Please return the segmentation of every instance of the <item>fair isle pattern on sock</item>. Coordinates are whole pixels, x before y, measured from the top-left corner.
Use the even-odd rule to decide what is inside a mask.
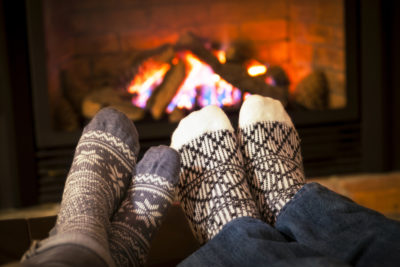
[[[175,186],[163,178],[154,174],[140,174],[134,177],[134,181],[127,193],[131,198],[127,199],[122,203],[120,208],[113,218],[110,234],[110,247],[111,253],[117,266],[143,266],[145,262],[150,246],[150,241],[154,234],[161,224],[164,215],[174,199]]]
[[[297,192],[305,184],[300,145],[300,139],[294,127],[284,122],[269,121],[267,122],[259,122],[240,128],[238,133],[240,146],[244,157],[245,169],[250,187],[252,193],[264,220],[271,224],[274,224],[277,216],[283,207]]]
[[[214,237],[223,227],[227,223],[237,218],[247,216],[253,217],[257,218],[259,216],[254,201],[253,201],[244,175],[243,166],[243,160],[237,145],[235,136],[231,130],[219,130],[218,131],[208,132],[182,146],[179,150],[181,157],[181,163],[180,182],[178,186],[178,195],[190,225],[197,239],[202,243],[204,243]]]
[[[122,203],[117,213],[113,216],[109,233],[109,241],[111,254],[117,266],[142,266],[146,263],[146,259],[150,248],[150,241],[159,228],[166,214],[174,199],[179,170],[179,156],[177,152],[168,147],[162,146],[150,149],[139,163],[136,169],[137,174],[133,178],[125,199]]]
[[[56,226],[57,234],[66,233],[81,233],[89,236],[101,244],[108,244],[106,231],[109,226],[109,219],[118,207],[129,183],[136,159],[134,152],[121,140],[117,137],[109,133],[101,131],[87,131],[82,135],[75,152],[75,156],[69,173],[67,178],[60,210],[57,220]]]

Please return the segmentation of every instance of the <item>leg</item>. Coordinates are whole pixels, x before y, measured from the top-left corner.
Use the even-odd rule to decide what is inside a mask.
[[[181,168],[178,192],[184,210],[195,235],[200,242],[206,244],[182,263],[183,266],[253,266],[286,262],[289,267],[293,265],[289,262],[315,263],[316,259],[328,262],[328,259],[321,259],[321,255],[304,246],[294,242],[290,243],[276,230],[267,224],[259,220],[259,215],[248,188],[243,171],[243,162],[232,127],[227,117],[218,107],[206,107],[200,111],[192,113],[180,123],[172,138],[171,146],[177,149],[181,155]],[[305,258],[309,258],[310,262],[306,262]]]
[[[139,148],[137,131],[132,123],[125,115],[111,108],[107,108],[100,111],[85,128],[77,146],[73,162],[67,178],[60,209],[57,219],[56,225],[51,232],[49,238],[41,242],[26,254],[23,259],[26,263],[39,262],[46,265],[46,260],[51,265],[62,264],[66,262],[74,262],[74,265],[83,266],[82,262],[86,262],[85,259],[97,259],[93,262],[101,261],[104,265],[113,266],[114,262],[110,256],[107,235],[110,224],[110,219],[120,204],[129,184]],[[74,257],[72,254],[82,252]],[[85,258],[81,260],[80,255]]]
[[[245,169],[252,194],[265,221],[273,225],[277,216],[284,205],[292,198],[305,182],[300,147],[300,139],[288,115],[279,101],[270,98],[254,95],[247,98],[241,108],[239,118],[239,129],[238,134],[240,146],[244,157],[245,165]]]
[[[174,195],[179,175],[179,154],[171,148],[163,146],[151,148],[146,152],[142,160],[138,163],[130,186],[126,197],[117,213],[113,216],[109,234],[110,252],[117,266],[144,266],[150,246],[150,241],[160,226],[164,217],[174,198]]]
[[[352,201],[329,190],[315,183],[305,185],[283,209],[277,219],[276,228],[289,237],[326,255],[332,256],[349,263],[353,265],[364,266],[397,266],[400,261],[400,222],[390,220],[378,213],[358,205]]]
[[[173,134],[171,146],[180,152],[181,160],[180,180],[178,187],[178,195],[189,223],[197,239],[203,244],[211,239],[222,229],[224,225],[237,218],[244,217],[260,218],[254,202],[251,197],[244,175],[242,167],[242,157],[236,143],[236,138],[229,120],[220,108],[213,106],[208,106],[199,111],[192,113],[182,120]]]
[[[377,213],[361,207],[353,202],[330,191],[316,184],[303,185],[305,181],[303,172],[298,135],[282,105],[278,102],[271,99],[258,96],[251,96],[245,101],[240,112],[239,131],[239,138],[244,155],[246,170],[251,188],[260,210],[267,222],[275,223],[275,227],[288,237],[321,253],[355,265],[372,265],[380,263],[398,264],[400,255],[400,228],[399,223],[387,219]]]
[[[307,247],[296,242],[290,242],[281,234],[271,226],[257,219],[246,217],[242,217],[232,221],[225,226],[222,231],[202,247],[179,264],[179,266],[348,266],[334,259],[330,259]]]

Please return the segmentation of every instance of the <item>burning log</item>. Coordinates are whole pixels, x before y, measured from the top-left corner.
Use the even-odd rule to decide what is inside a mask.
[[[297,86],[293,95],[294,101],[301,106],[307,109],[314,110],[325,110],[328,106],[328,91],[329,93],[328,83],[325,74],[321,71],[314,71],[304,78]]]
[[[94,117],[95,115],[101,108],[109,106],[121,111],[127,115],[127,117],[134,121],[140,120],[144,117],[145,113],[143,109],[133,106],[130,101],[131,95],[125,92],[108,88],[103,88],[105,89],[96,90],[84,98],[82,105],[82,113],[86,118],[90,119]]]
[[[243,92],[247,92],[253,94],[258,94],[264,96],[268,96],[280,100],[285,106],[287,103],[287,92],[282,88],[266,84],[263,78],[259,77],[253,77],[249,76],[245,67],[236,63],[229,63],[221,64],[217,58],[205,46],[201,39],[190,33],[182,36],[175,47],[176,50],[180,50],[185,49],[189,50],[204,62],[211,66],[213,70],[225,80],[241,90]]]
[[[178,122],[186,116],[187,112],[183,109],[176,108],[169,114],[168,119],[169,117],[169,122],[173,123],[177,123]]]
[[[153,118],[157,120],[161,118],[168,105],[171,101],[175,95],[180,85],[185,78],[185,65],[183,61],[179,61],[177,64],[173,65],[164,78],[162,84],[155,89],[152,94],[147,103],[147,106],[150,110]]]

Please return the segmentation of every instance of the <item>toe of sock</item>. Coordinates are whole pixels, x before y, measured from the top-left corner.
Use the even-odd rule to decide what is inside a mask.
[[[239,126],[244,127],[258,122],[273,121],[283,122],[293,126],[293,124],[289,116],[286,112],[283,106],[280,101],[267,97],[263,97],[259,95],[252,95],[247,97],[241,108],[239,118]]]
[[[175,150],[169,147],[165,146],[158,146],[156,147],[152,147],[146,152],[141,161],[137,164],[136,169],[136,173],[140,174],[143,173],[155,174],[159,176],[164,178],[174,185],[178,183],[179,178],[180,164],[180,158],[179,153]]]
[[[114,136],[117,137],[130,147],[133,152],[137,155],[139,150],[139,146],[138,133],[132,121],[123,113],[113,108],[108,107],[100,110],[85,128],[83,133],[90,131],[101,131],[109,133]]]
[[[180,122],[177,128],[174,132],[172,136],[171,143],[171,147],[178,150],[185,144],[207,132],[212,132],[220,130],[226,130],[233,131],[233,128],[228,118],[221,108],[214,106],[207,106],[202,109],[198,111],[193,112],[183,119]]]

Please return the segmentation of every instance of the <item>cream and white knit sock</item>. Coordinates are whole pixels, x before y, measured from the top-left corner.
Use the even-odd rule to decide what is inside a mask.
[[[258,212],[249,190],[243,171],[243,160],[237,144],[235,134],[229,120],[222,110],[215,106],[207,106],[201,110],[192,113],[180,122],[172,137],[171,146],[180,152],[181,160],[180,181],[178,187],[178,195],[189,223],[196,237],[203,244],[212,238],[229,222],[237,218],[247,216],[259,218]]]
[[[297,132],[289,116],[280,102],[271,98],[254,95],[248,97],[241,107],[239,118],[239,124],[238,137],[245,164],[246,173],[250,188],[264,221],[274,225],[277,216],[283,207],[297,192],[305,183],[300,145],[300,140]]]
[[[174,150],[166,146],[152,147],[147,151],[142,159],[137,165],[129,188],[126,197],[117,213],[113,217],[109,233],[109,239],[111,255],[117,266],[144,266],[150,247],[150,241],[160,226],[164,217],[174,198],[175,189],[179,179],[179,154]]]

